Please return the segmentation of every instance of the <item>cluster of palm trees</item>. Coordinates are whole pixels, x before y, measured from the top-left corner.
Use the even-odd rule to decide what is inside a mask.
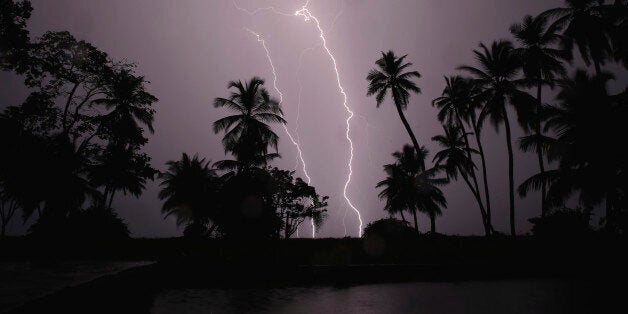
[[[433,218],[446,203],[436,197],[439,193],[437,187],[446,182],[438,180],[429,183],[432,194],[424,196],[419,181],[427,182],[423,177],[443,170],[448,179],[462,178],[477,202],[486,236],[494,233],[486,159],[481,135],[487,120],[497,131],[503,125],[508,155],[508,178],[510,234],[516,236],[514,160],[511,117],[515,114],[518,124],[528,134],[519,140],[520,150],[537,154],[539,173],[521,184],[517,192],[524,197],[531,189],[540,190],[540,217],[546,217],[554,209],[565,207],[574,193],[579,193],[579,204],[588,213],[604,201],[607,209],[605,219],[607,230],[616,230],[625,215],[627,197],[626,156],[614,141],[621,142],[626,130],[621,120],[627,118],[626,90],[617,95],[609,95],[606,83],[612,77],[601,68],[611,60],[626,65],[627,56],[625,39],[628,5],[624,0],[608,4],[600,0],[565,0],[566,7],[548,10],[537,16],[526,16],[520,24],[513,24],[510,30],[518,45],[506,40],[499,40],[473,51],[478,65],[458,67],[469,76],[446,77],[446,86],[441,96],[433,101],[433,106],[439,109],[438,118],[443,125],[444,134],[431,138],[443,149],[434,156],[434,168],[426,169],[424,163],[426,152],[418,143],[403,113],[411,92],[421,92],[411,78],[419,78],[418,72],[403,72],[412,64],[404,62],[406,56],[398,57],[392,52],[385,53],[376,63],[379,69],[372,70],[366,78],[369,82],[368,95],[375,95],[379,107],[389,90],[404,125],[410,136],[416,152],[412,159],[421,166],[409,169],[400,158],[408,152],[407,146],[402,153],[394,153],[397,163],[384,166],[388,177],[376,186],[385,188],[379,196],[386,199],[386,210],[392,214],[397,213],[423,211]],[[573,79],[569,79],[566,65],[574,60],[573,51],[576,47],[584,64],[594,68],[595,76],[578,69]],[[548,104],[542,93],[546,87],[553,88],[560,87],[556,105]],[[476,154],[480,158],[481,176],[476,165]],[[557,169],[546,170],[553,162]]]
[[[232,238],[252,237],[279,238],[282,230],[284,238],[289,238],[306,218],[312,219],[318,227],[323,223],[327,204],[327,197],[320,197],[313,188],[299,178],[294,179],[294,172],[267,167],[269,162],[280,157],[277,151],[279,138],[270,125],[286,123],[280,106],[277,100],[269,96],[262,79],[254,77],[247,81],[230,81],[227,87],[233,91],[228,98],[215,98],[214,107],[227,109],[235,113],[213,122],[214,133],[224,133],[222,141],[226,153],[235,158],[212,163],[196,156],[191,158],[185,153],[180,161],[168,161],[168,171],[161,174],[162,188],[159,197],[165,201],[161,211],[167,216],[174,215],[179,225],[185,225],[185,233],[191,236],[211,237],[216,236]]]

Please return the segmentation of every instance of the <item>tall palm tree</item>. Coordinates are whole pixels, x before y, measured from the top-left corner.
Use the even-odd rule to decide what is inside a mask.
[[[458,175],[462,177],[475,198],[481,213],[482,222],[484,227],[486,236],[490,235],[491,229],[488,223],[486,212],[477,185],[474,187],[469,178],[473,170],[476,167],[470,155],[471,153],[478,154],[476,150],[468,147],[461,129],[453,125],[446,125],[444,128],[444,134],[435,136],[431,139],[438,143],[443,149],[436,154],[433,160],[435,162],[435,168],[443,168],[447,175],[448,179],[457,179]]]
[[[217,193],[220,187],[220,181],[214,169],[210,168],[210,162],[200,158],[196,155],[191,158],[184,152],[180,161],[167,161],[168,171],[159,175],[162,189],[159,193],[159,198],[166,201],[161,208],[166,217],[172,215],[176,216],[178,226],[186,224],[186,230],[195,230],[198,235],[210,235],[216,226],[215,221],[217,217],[218,205]],[[214,223],[211,227],[208,225]]]
[[[213,122],[214,133],[225,132],[222,142],[226,152],[232,153],[240,163],[251,166],[259,156],[267,155],[269,146],[277,150],[279,139],[278,135],[273,131],[268,123],[286,123],[283,117],[283,113],[277,100],[271,98],[263,86],[265,81],[255,76],[247,82],[237,81],[230,81],[227,87],[235,89],[228,98],[215,98],[214,107],[225,107],[237,113],[223,118]]]
[[[529,15],[524,18],[522,23],[512,25],[510,30],[522,47],[514,49],[514,53],[521,59],[523,72],[528,82],[537,86],[537,101],[536,112],[532,117],[534,121],[530,121],[534,134],[523,139],[523,143],[532,143],[538,158],[540,173],[545,173],[545,168],[543,154],[543,145],[546,141],[542,131],[542,111],[543,107],[542,94],[543,85],[553,86],[557,77],[563,77],[566,73],[565,68],[561,60],[565,55],[564,51],[553,47],[562,37],[557,33],[558,29],[556,24],[548,27],[548,18],[542,15],[535,17]],[[547,214],[546,193],[547,188],[544,184],[541,189],[541,217]],[[520,146],[524,151],[530,146],[525,144]]]
[[[519,82],[516,78],[520,65],[519,59],[513,52],[512,44],[507,41],[495,41],[490,48],[480,43],[481,50],[473,50],[480,67],[462,66],[458,68],[469,73],[474,76],[474,82],[480,89],[476,98],[484,104],[479,119],[480,128],[486,119],[490,117],[490,121],[498,131],[499,125],[503,123],[505,127],[508,155],[509,195],[510,230],[512,236],[516,236],[515,221],[514,166],[511,127],[508,115],[507,104],[512,105],[515,109],[521,125],[526,128],[525,121],[530,121],[530,105],[535,103],[535,99],[518,88]]]
[[[439,109],[438,118],[440,122],[449,125],[458,126],[461,130],[463,137],[468,159],[472,160],[470,143],[465,126],[465,122],[471,126],[477,144],[482,165],[484,191],[486,204],[485,203],[486,216],[484,221],[490,232],[492,232],[492,227],[490,194],[485,157],[476,115],[477,103],[474,98],[476,93],[476,89],[470,79],[457,76],[446,77],[446,86],[441,96],[434,100],[432,105]],[[475,189],[479,195],[479,186],[476,174],[475,169],[471,169],[470,176],[473,181]],[[484,208],[480,198],[480,206]]]
[[[607,58],[612,55],[612,47],[610,37],[612,33],[611,23],[607,19],[607,14],[610,7],[604,4],[605,0],[565,0],[565,7],[556,8],[545,11],[540,15],[543,17],[555,18],[552,28],[558,27],[563,29],[563,38],[562,43],[565,50],[571,52],[575,44],[576,45],[582,58],[588,67],[593,62],[597,75],[602,74],[601,67]]]
[[[369,84],[367,96],[376,95],[377,107],[381,105],[389,91],[390,91],[399,116],[411,139],[417,154],[420,154],[421,148],[403,112],[406,109],[409,102],[410,92],[417,93],[421,93],[420,89],[413,80],[421,77],[420,73],[416,71],[403,72],[413,64],[411,63],[404,63],[407,55],[397,57],[392,50],[386,53],[382,52],[382,57],[375,62],[379,69],[372,69],[367,76]],[[426,166],[422,163],[422,170]]]

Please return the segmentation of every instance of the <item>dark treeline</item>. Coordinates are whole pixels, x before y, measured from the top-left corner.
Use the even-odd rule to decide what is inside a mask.
[[[452,180],[462,179],[476,201],[486,236],[499,233],[493,226],[492,216],[496,208],[491,207],[491,191],[487,175],[487,164],[481,135],[488,122],[498,132],[504,129],[508,158],[510,235],[517,235],[515,199],[518,195],[525,198],[530,191],[540,191],[539,216],[530,219],[535,235],[590,233],[590,219],[594,208],[604,205],[605,213],[600,225],[604,232],[625,234],[628,226],[628,181],[626,175],[628,159],[622,144],[628,131],[625,121],[628,117],[628,89],[616,94],[609,93],[607,84],[614,76],[603,68],[612,62],[627,66],[628,55],[626,45],[628,6],[626,1],[567,0],[563,8],[550,9],[536,16],[527,16],[510,28],[514,41],[502,39],[489,44],[480,43],[479,49],[473,51],[477,63],[458,67],[460,74],[445,78],[446,86],[441,96],[431,103],[439,110],[437,118],[443,124],[443,133],[432,138],[442,149],[434,155],[431,169],[424,166],[428,153],[413,133],[403,113],[411,93],[421,93],[414,80],[421,74],[410,70],[412,64],[406,62],[406,56],[397,56],[391,51],[383,54],[366,78],[369,82],[368,95],[375,95],[378,107],[389,93],[413,144],[393,154],[396,163],[384,166],[387,177],[376,186],[382,189],[380,197],[386,200],[386,210],[392,217],[367,226],[367,232],[390,232],[390,228],[408,228],[404,212],[411,213],[418,233],[417,211],[427,214],[431,222],[431,233],[436,232],[435,219],[447,203],[438,187]],[[515,152],[517,143],[521,151],[537,154],[539,173],[522,182],[514,182]],[[527,135],[519,139],[513,139],[512,131],[514,119]],[[585,68],[573,68],[580,60],[593,69],[593,75]],[[555,99],[545,96],[549,89],[558,89]],[[391,218],[400,213],[401,222]]]
[[[29,1],[0,0],[0,68],[20,75],[31,92],[22,104],[8,107],[0,116],[0,214],[3,236],[8,222],[21,215],[24,221],[37,217],[29,232],[34,236],[72,235],[128,238],[129,230],[115,212],[114,198],[121,193],[139,197],[149,180],[160,180],[163,215],[176,217],[186,236],[205,238],[290,238],[304,221],[311,220],[318,230],[325,220],[328,197],[317,195],[316,190],[291,172],[268,166],[278,158],[279,137],[271,127],[286,123],[279,102],[269,95],[261,78],[228,82],[227,97],[215,99],[214,106],[232,114],[213,122],[214,133],[220,134],[227,159],[213,163],[202,157],[183,153],[179,160],[168,161],[163,172],[152,167],[151,158],[141,151],[148,141],[146,134],[151,132],[157,98],[147,91],[148,81],[134,70],[136,65],[110,58],[106,53],[66,32],[48,32],[37,39],[30,38],[27,25],[32,9]],[[446,78],[442,96],[432,101],[444,130],[431,139],[441,148],[432,156],[421,143],[426,140],[416,137],[404,113],[412,94],[422,92],[416,82],[421,76],[404,57],[386,51],[368,74],[368,96],[374,96],[378,107],[390,97],[412,142],[393,154],[394,162],[384,166],[386,176],[377,186],[390,218],[368,224],[365,234],[382,233],[414,237],[419,233],[419,212],[428,215],[431,235],[437,233],[436,219],[448,205],[441,187],[461,178],[474,200],[486,236],[497,234],[492,218],[495,211],[509,210],[511,236],[517,235],[515,199],[539,190],[539,216],[531,218],[534,234],[589,233],[593,209],[603,205],[606,211],[600,229],[612,234],[624,234],[627,226],[628,184],[626,173],[628,159],[621,144],[625,142],[628,92],[610,93],[607,84],[614,76],[605,69],[608,62],[627,66],[626,19],[628,7],[627,1],[567,0],[564,8],[551,9],[536,16],[527,16],[510,28],[513,38],[480,44],[474,52],[475,64],[458,66],[459,74]],[[488,124],[503,132],[508,156],[509,205],[507,209],[492,207],[488,167],[482,133]],[[537,155],[539,173],[521,182],[514,182],[516,148]],[[517,140],[512,136],[515,119],[527,135]],[[557,90],[555,99],[547,96],[549,89]],[[574,68],[581,60],[587,68]]]
[[[306,219],[312,219],[314,225],[320,227],[324,221],[328,197],[320,197],[315,190],[292,172],[269,167],[268,163],[280,155],[268,151],[277,148],[279,138],[267,123],[285,123],[279,103],[263,88],[264,81],[255,77],[247,82],[229,82],[232,93],[228,98],[216,98],[214,106],[227,108],[235,113],[213,123],[216,133],[224,132],[223,147],[234,159],[211,163],[197,156],[191,157],[184,153],[180,160],[167,162],[167,171],[162,173],[151,166],[150,157],[140,151],[147,142],[146,132],[153,132],[154,104],[158,99],[146,91],[147,81],[135,72],[135,65],[115,60],[89,43],[77,39],[68,32],[48,32],[36,40],[30,38],[26,25],[32,11],[30,1],[1,0],[0,5],[0,67],[21,76],[31,93],[21,105],[8,107],[0,116],[0,141],[4,150],[0,157],[0,209],[3,237],[10,220],[21,212],[24,222],[35,215],[36,221],[29,229],[35,237],[66,236],[109,239],[129,236],[129,230],[113,209],[114,196],[120,192],[140,197],[148,180],[160,179],[162,188],[159,196],[164,202],[162,210],[166,217],[174,215],[178,224],[185,227],[185,235],[194,237],[261,238],[289,238]]]

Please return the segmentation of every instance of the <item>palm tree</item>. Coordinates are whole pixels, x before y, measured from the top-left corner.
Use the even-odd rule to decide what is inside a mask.
[[[479,128],[483,125],[484,120],[490,117],[490,121],[498,131],[499,125],[503,123],[505,127],[508,153],[510,228],[512,236],[516,236],[515,223],[514,175],[514,166],[511,129],[507,108],[508,104],[513,105],[517,112],[520,124],[524,127],[528,126],[523,121],[529,121],[530,111],[530,104],[534,104],[536,100],[529,95],[519,90],[517,86],[520,82],[515,79],[520,67],[519,59],[513,53],[513,48],[511,43],[507,41],[495,41],[490,48],[480,43],[481,50],[473,50],[480,67],[462,66],[458,68],[469,73],[474,76],[474,83],[480,89],[476,98],[484,104],[479,119]]]
[[[229,82],[228,87],[237,89],[227,98],[215,98],[214,107],[225,107],[236,112],[236,114],[222,118],[214,122],[213,128],[215,133],[223,131],[225,132],[222,142],[226,152],[232,153],[238,161],[250,167],[260,155],[267,155],[269,146],[277,150],[279,138],[267,123],[286,123],[283,117],[283,113],[277,100],[271,98],[263,86],[264,80],[254,76],[249,82],[235,81]]]
[[[220,181],[214,169],[210,168],[210,162],[203,159],[199,159],[198,154],[191,158],[184,152],[180,161],[167,161],[168,171],[160,174],[161,184],[162,189],[159,193],[159,198],[166,201],[161,208],[166,217],[172,215],[176,216],[178,226],[186,224],[186,230],[195,230],[198,235],[210,235],[216,227],[215,221],[217,216],[218,206],[217,194],[220,187]],[[213,222],[212,227],[208,226]]]
[[[435,224],[436,217],[442,215],[442,208],[447,208],[447,202],[442,190],[438,187],[448,183],[449,181],[445,178],[437,178],[440,168],[434,167],[421,172],[415,176],[417,195],[417,206],[421,212],[426,213],[430,218],[430,229],[433,236],[436,232],[436,222]]]
[[[576,45],[583,60],[588,67],[592,62],[598,75],[602,73],[601,68],[607,58],[612,55],[612,47],[610,37],[612,33],[611,23],[607,19],[607,14],[610,7],[604,4],[605,0],[565,0],[566,7],[556,8],[545,11],[540,15],[543,17],[556,18],[551,28],[559,28],[563,29],[563,38],[562,43],[565,50],[571,52],[575,44]]]
[[[102,208],[111,210],[114,196],[117,191],[122,191],[125,195],[128,193],[136,197],[140,196],[145,188],[147,180],[152,180],[156,172],[149,164],[150,158],[145,154],[138,154],[135,147],[124,147],[114,144],[110,144],[96,159],[96,163],[89,168],[89,173],[90,181],[97,186],[104,186]]]
[[[473,185],[469,178],[476,167],[470,156],[471,153],[479,153],[474,149],[469,148],[467,143],[465,143],[464,136],[461,129],[456,126],[450,125],[444,126],[444,134],[433,137],[432,140],[438,143],[443,149],[436,154],[433,160],[435,162],[435,168],[440,168],[444,169],[447,175],[448,179],[452,179],[456,180],[459,174],[461,176],[474,196],[479,207],[486,236],[490,235],[491,229],[488,223],[486,212],[481,199],[478,187]]]
[[[546,141],[542,131],[542,110],[543,106],[542,97],[542,89],[544,84],[553,87],[556,77],[563,77],[566,73],[564,66],[561,59],[565,57],[564,51],[552,47],[562,38],[557,33],[557,28],[556,23],[548,28],[548,21],[547,17],[542,15],[536,17],[526,16],[521,24],[515,24],[511,26],[510,31],[522,46],[514,50],[514,53],[521,59],[523,72],[526,78],[532,84],[536,85],[537,91],[537,102],[536,111],[531,122],[534,134],[523,139],[522,142],[533,145],[520,145],[525,152],[528,148],[534,148],[538,158],[540,173],[545,173],[545,168],[543,154],[543,145]],[[541,216],[544,217],[547,212],[547,205],[545,201],[547,188],[544,184],[541,189]]]
[[[404,211],[414,212],[416,208],[413,200],[415,196],[415,192],[412,188],[412,183],[409,176],[403,171],[399,165],[395,164],[389,164],[384,166],[384,170],[387,175],[386,179],[379,182],[375,187],[384,189],[379,194],[380,199],[386,199],[384,210],[388,212],[391,216],[397,213],[401,215],[403,221],[407,221],[404,215]],[[415,214],[415,228],[418,232],[418,226]]]
[[[446,206],[446,202],[442,193],[436,186],[445,184],[448,180],[435,178],[439,170],[435,168],[424,170],[420,170],[428,153],[424,147],[421,147],[419,155],[410,145],[405,145],[402,150],[394,153],[393,156],[397,159],[394,164],[385,165],[384,169],[387,174],[387,178],[377,184],[377,188],[384,188],[378,196],[382,199],[386,199],[385,210],[392,214],[399,212],[408,211],[412,213],[414,220],[414,225],[417,232],[419,231],[418,222],[417,211],[421,211],[426,213],[430,216],[431,226],[431,230],[435,233],[435,217],[441,214],[440,208]]]
[[[376,95],[377,107],[381,105],[390,89],[393,101],[402,122],[411,139],[417,154],[420,154],[420,146],[403,112],[407,107],[410,96],[410,92],[421,93],[420,88],[411,80],[415,78],[417,79],[422,76],[416,71],[402,72],[412,65],[412,63],[404,63],[407,55],[397,57],[392,50],[386,53],[382,52],[382,57],[375,62],[379,69],[371,69],[367,77],[369,84],[367,96]],[[421,169],[425,169],[424,163]]]
[[[438,116],[439,121],[448,125],[458,126],[459,127],[463,137],[468,159],[472,161],[470,142],[468,139],[468,133],[465,128],[465,122],[469,124],[472,128],[478,148],[482,164],[484,192],[486,203],[486,217],[482,220],[492,233],[492,227],[490,194],[485,157],[476,115],[477,103],[474,98],[477,90],[470,79],[457,76],[452,77],[445,77],[446,85],[441,96],[433,101],[432,105],[440,109]],[[476,169],[472,168],[470,174],[474,184],[475,190],[479,193],[479,187],[475,170]],[[483,209],[484,207],[480,197],[480,205]]]
[[[543,183],[549,184],[548,199],[554,205],[560,206],[575,193],[579,194],[579,202],[588,210],[605,201],[606,205],[606,225],[609,230],[613,231],[615,214],[622,197],[626,192],[626,175],[628,155],[619,143],[623,143],[628,130],[624,121],[628,118],[628,95],[626,91],[618,95],[609,95],[606,86],[611,76],[607,75],[591,77],[583,70],[578,70],[573,80],[567,80],[561,83],[562,90],[557,97],[560,105],[554,109],[545,127],[551,129],[557,136],[548,150],[548,156],[558,161],[558,169],[535,175],[524,182],[519,188],[520,194],[524,195],[533,189],[538,190]]]
[[[135,145],[143,145],[145,140],[142,134],[142,130],[141,125],[147,127],[150,132],[154,133],[153,125],[155,110],[151,107],[158,99],[145,90],[145,78],[134,76],[129,70],[123,70],[112,75],[110,86],[105,93],[106,97],[95,100],[94,103],[102,105],[110,111],[99,120],[109,128],[112,135],[112,140],[120,145],[128,143]]]

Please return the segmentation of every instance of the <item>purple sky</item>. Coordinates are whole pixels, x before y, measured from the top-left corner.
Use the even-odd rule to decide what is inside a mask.
[[[247,79],[255,75],[265,78],[267,87],[274,94],[271,71],[263,48],[244,27],[258,32],[266,41],[277,70],[278,86],[284,94],[284,109],[291,133],[295,130],[299,93],[301,89],[300,124],[300,140],[309,173],[320,194],[330,196],[329,216],[319,236],[344,236],[343,218],[346,214],[347,235],[356,236],[358,231],[356,217],[347,207],[342,197],[342,189],[347,174],[348,144],[344,136],[346,116],[330,59],[323,49],[314,23],[304,21],[302,17],[278,15],[269,10],[250,15],[237,9],[231,0],[202,1],[134,0],[58,0],[54,1],[32,0],[35,10],[30,25],[33,38],[48,30],[68,30],[78,38],[87,40],[116,59],[125,59],[139,63],[138,71],[151,82],[149,90],[158,97],[155,132],[145,150],[153,159],[153,166],[163,170],[165,161],[180,158],[181,152],[196,153],[215,161],[225,158],[220,140],[211,130],[212,122],[228,113],[211,106],[213,98],[229,96],[226,85],[229,80]],[[438,148],[429,141],[431,137],[442,131],[430,102],[441,94],[444,84],[443,76],[455,74],[457,65],[474,63],[471,51],[480,43],[509,37],[508,26],[521,20],[525,14],[536,14],[561,4],[561,0],[392,0],[312,0],[309,7],[312,14],[318,17],[326,34],[328,45],[337,60],[342,83],[348,95],[348,105],[355,111],[351,135],[355,144],[354,174],[349,194],[366,223],[386,216],[374,185],[384,177],[382,165],[393,161],[391,153],[410,141],[389,99],[377,110],[374,99],[365,97],[367,84],[365,77],[382,50],[392,49],[399,54],[409,54],[408,59],[423,76],[418,82],[424,93],[412,97],[407,116],[421,144],[427,146],[433,154]],[[173,219],[162,219],[157,183],[150,183],[141,199],[120,196],[113,205],[127,222],[135,237],[156,237],[181,235]],[[492,128],[486,128],[484,134],[491,189],[495,229],[507,231],[507,152],[503,133],[497,136]],[[437,231],[452,234],[481,234],[482,228],[478,207],[462,181],[444,188],[450,206],[437,221]],[[27,94],[19,79],[8,73],[0,73],[0,106],[19,104]],[[539,198],[534,194],[526,199],[517,199],[517,222],[519,232],[527,232],[531,225],[526,221],[539,213]],[[294,13],[305,1],[263,1],[239,0],[237,5],[250,11],[272,5],[280,11]],[[515,183],[519,184],[537,170],[535,156],[517,153],[515,157]],[[281,136],[280,151],[283,157],[276,165],[286,169],[295,169],[296,151],[283,130],[277,126],[276,131]],[[428,228],[428,217],[420,216],[422,231]],[[300,229],[302,236],[311,234],[308,223]],[[517,129],[512,136],[519,137],[523,134]],[[13,225],[13,233],[22,229]]]

